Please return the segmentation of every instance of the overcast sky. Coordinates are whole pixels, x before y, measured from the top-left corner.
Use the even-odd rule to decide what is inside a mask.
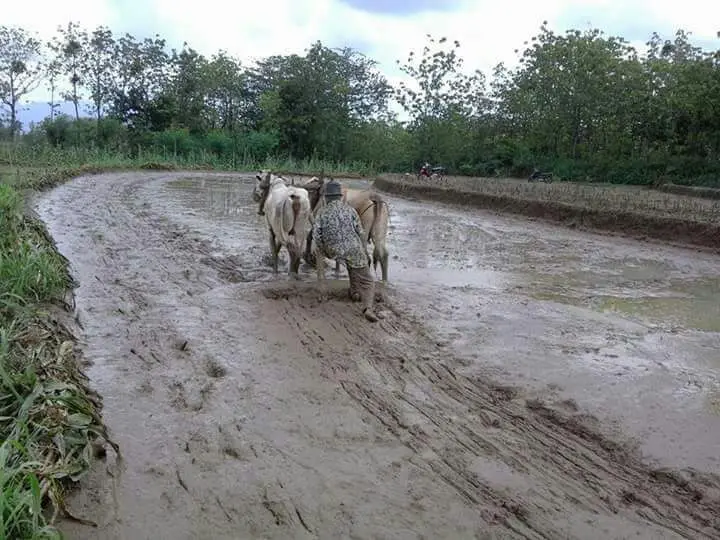
[[[138,37],[158,33],[179,49],[184,41],[208,56],[222,47],[245,61],[273,54],[300,53],[317,39],[330,46],[349,45],[380,61],[380,67],[394,84],[400,75],[394,60],[406,58],[409,50],[421,50],[427,32],[459,40],[467,69],[481,68],[488,76],[497,62],[515,63],[514,49],[523,47],[523,42],[536,34],[543,20],[547,20],[553,30],[561,32],[570,27],[584,29],[590,26],[601,28],[609,34],[618,34],[641,46],[655,30],[668,37],[679,27],[692,32],[694,42],[705,47],[720,48],[716,35],[720,27],[720,2],[700,0],[432,0],[66,0],[25,0],[4,2],[0,24],[22,26],[47,39],[59,25],[74,19],[89,29],[104,23],[116,33],[128,31]],[[45,100],[44,91],[38,90],[32,97]]]

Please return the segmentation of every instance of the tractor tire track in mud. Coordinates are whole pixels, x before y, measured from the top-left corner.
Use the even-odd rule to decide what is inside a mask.
[[[720,538],[720,480],[701,472],[652,469],[632,451],[602,436],[583,415],[561,413],[537,400],[523,400],[514,389],[459,373],[469,360],[442,343],[412,312],[413,308],[401,292],[390,288],[384,296],[388,318],[374,325],[364,322],[341,284],[327,302],[319,303],[312,273],[305,282],[291,283],[282,275],[275,280],[257,259],[265,255],[264,229],[233,231],[245,245],[232,256],[213,243],[212,235],[188,231],[155,207],[158,187],[170,179],[201,174],[129,173],[79,178],[44,197],[39,210],[81,284],[77,295],[92,383],[105,398],[105,416],[113,437],[120,443],[125,462],[96,468],[71,502],[75,512],[98,521],[99,530],[68,523],[64,528],[72,538],[571,538]],[[238,202],[249,222],[257,220],[247,187],[247,198]]]

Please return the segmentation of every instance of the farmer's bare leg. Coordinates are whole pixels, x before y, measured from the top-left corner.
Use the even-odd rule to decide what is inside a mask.
[[[349,295],[350,299],[354,302],[359,302],[361,299],[361,294],[358,288],[357,283],[357,279],[351,275],[351,270],[348,266],[348,274],[350,278]]]
[[[325,278],[325,255],[317,246],[313,241],[311,249],[312,258],[314,259],[317,278],[320,285],[320,295],[319,300],[322,302],[326,302],[328,298],[328,291],[327,282]]]
[[[376,313],[373,308],[374,304],[374,280],[368,265],[360,268],[350,268],[348,265],[348,271],[352,291],[353,287],[360,295],[363,303],[363,314],[368,321],[375,322],[384,316]]]

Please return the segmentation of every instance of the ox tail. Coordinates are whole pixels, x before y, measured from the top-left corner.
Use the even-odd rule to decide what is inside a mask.
[[[291,194],[290,197],[292,201],[291,207],[293,216],[292,223],[291,227],[288,233],[290,235],[295,235],[295,227],[297,220],[301,207],[301,203],[299,197],[295,194]]]
[[[372,240],[373,244],[373,267],[376,271],[378,263],[380,263],[382,272],[382,277],[383,281],[387,281],[388,271],[388,252],[386,244],[386,239],[389,222],[389,209],[387,203],[379,194],[371,193],[369,197],[373,204],[373,218],[368,235],[368,240]]]
[[[368,235],[368,239],[374,238],[373,234],[377,227],[379,222],[380,216],[382,210],[382,206],[386,204],[382,197],[375,193],[370,193],[368,199],[373,203],[373,219],[369,228]]]

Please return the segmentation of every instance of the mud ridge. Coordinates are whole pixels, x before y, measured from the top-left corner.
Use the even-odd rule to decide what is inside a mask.
[[[409,195],[428,200],[453,204],[459,204],[526,216],[586,230],[607,232],[644,240],[653,239],[674,244],[692,246],[720,252],[720,224],[702,222],[627,212],[607,212],[551,201],[531,201],[440,186],[413,183],[381,175],[374,180],[374,186],[380,190],[401,195]]]
[[[720,477],[695,474],[694,470],[660,474],[630,449],[604,437],[580,415],[564,414],[537,402],[515,398],[515,393],[488,380],[466,377],[456,372],[459,361],[437,346],[433,336],[411,317],[394,316],[375,327],[359,324],[346,302],[335,300],[320,305],[309,292],[300,291],[293,296],[283,289],[283,294],[265,294],[277,298],[267,314],[281,317],[291,329],[326,328],[326,332],[299,332],[298,337],[309,352],[322,361],[327,375],[335,379],[345,392],[416,454],[416,461],[462,495],[469,504],[480,506],[484,518],[522,538],[564,538],[563,514],[570,512],[568,500],[576,511],[622,516],[630,521],[674,533],[685,538],[716,538],[720,533],[720,518],[717,511]],[[540,492],[531,497],[518,495],[493,485],[491,481],[468,469],[471,462],[476,459],[498,461],[514,473],[530,479]],[[352,360],[347,351],[348,346],[359,352]],[[395,314],[405,310],[395,307]]]
[[[668,193],[715,200],[720,200],[720,189],[716,188],[684,185],[668,183],[669,184],[664,184],[654,187],[654,189]]]

